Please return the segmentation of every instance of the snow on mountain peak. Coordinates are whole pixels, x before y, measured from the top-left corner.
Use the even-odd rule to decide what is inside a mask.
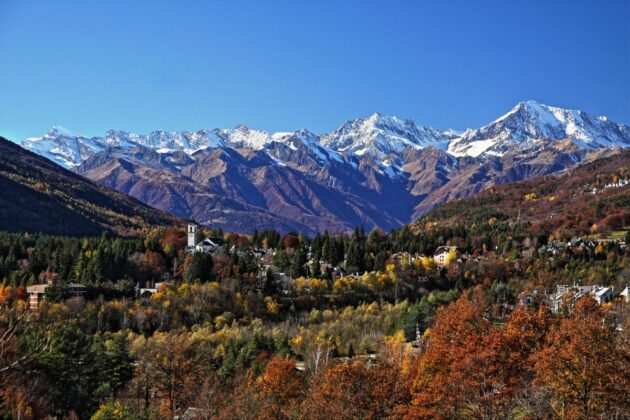
[[[74,134],[69,130],[55,124],[47,133],[40,137],[33,137],[22,140],[21,145],[26,149],[43,156],[67,168],[78,165],[90,156],[98,151],[102,150],[104,147],[85,137]]]
[[[268,132],[251,129],[250,127],[243,125],[239,125],[232,129],[216,129],[212,131],[225,141],[225,143],[230,145],[233,147],[244,147],[251,148],[255,150],[262,150],[272,139]]]
[[[362,155],[369,154],[383,162],[388,155],[401,153],[406,147],[421,148],[431,145],[438,146],[449,139],[447,135],[429,127],[419,126],[412,120],[404,119],[394,116],[385,116],[379,113],[373,113],[368,117],[348,121],[340,126],[337,130],[322,136],[322,143],[331,149],[361,156]]]
[[[60,126],[53,126],[44,136],[25,139],[21,145],[66,167],[77,166],[95,153],[115,147],[129,153],[139,147],[147,147],[161,153],[180,151],[190,155],[198,150],[220,148],[243,148],[269,151],[277,162],[289,159],[303,160],[306,155],[318,162],[325,164],[334,160],[354,164],[352,156],[370,156],[381,168],[401,166],[402,153],[406,148],[419,149],[429,146],[446,150],[453,156],[501,155],[513,150],[530,148],[543,142],[569,139],[580,148],[630,147],[630,127],[614,123],[605,117],[595,117],[582,111],[559,108],[528,100],[517,104],[508,112],[494,121],[478,129],[469,129],[463,132],[448,130],[441,132],[430,127],[417,125],[413,120],[384,115],[376,112],[366,117],[347,121],[334,131],[320,136],[304,129],[293,132],[279,132],[271,134],[242,125],[235,128],[176,132],[156,131],[143,135],[117,130],[108,130],[103,137],[87,137],[75,134]],[[279,144],[286,145],[284,152]]]
[[[595,148],[619,146],[626,147],[630,145],[630,139],[624,126],[611,122],[607,118],[596,117],[579,110],[574,110],[545,105],[532,100],[519,103],[507,113],[491,123],[476,130],[468,130],[449,144],[448,152],[457,156],[477,156],[482,154],[501,155],[515,148],[525,148],[542,141],[553,141],[570,139],[583,148]]]
[[[60,125],[53,125],[47,134],[50,136],[62,136],[60,135],[67,136],[74,136],[74,133],[72,132],[68,129]]]

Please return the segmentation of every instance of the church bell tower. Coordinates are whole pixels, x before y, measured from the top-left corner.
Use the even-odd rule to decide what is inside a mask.
[[[190,248],[194,248],[195,246],[198,242],[198,231],[197,233],[198,226],[195,224],[188,224],[187,237],[188,237],[187,246]]]

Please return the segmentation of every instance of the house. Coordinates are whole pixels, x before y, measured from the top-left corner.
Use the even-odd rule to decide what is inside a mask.
[[[592,293],[593,296],[599,305],[601,305],[605,303],[611,302],[615,297],[614,289],[611,287],[604,287],[600,289],[593,292]]]
[[[276,274],[276,283],[279,287],[283,294],[289,294],[293,283],[293,279],[288,275],[285,273],[281,272]]]
[[[333,281],[345,276],[346,275],[346,271],[343,267],[339,266],[335,266],[332,270],[332,277]]]
[[[27,292],[29,296],[29,308],[32,310],[38,310],[40,303],[44,300],[45,290],[48,286],[47,284],[40,284],[27,287]]]
[[[586,240],[580,238],[576,240],[568,243],[568,246],[572,248],[589,249],[593,249],[596,247],[596,243],[590,240]]]
[[[561,251],[563,249],[563,245],[556,241],[557,242],[549,243],[545,244],[538,248],[538,252],[541,254],[545,254],[543,253],[554,255]]]
[[[145,300],[150,298],[151,296],[159,291],[163,284],[167,284],[168,285],[169,283],[165,281],[166,282],[155,282],[154,287],[140,288],[139,283],[136,286],[136,297]]]
[[[50,281],[46,284],[38,284],[27,287],[27,292],[29,296],[29,309],[34,310],[38,310],[41,303],[45,298],[45,293],[47,288],[52,286],[54,282]],[[77,297],[82,299],[87,293],[87,288],[83,285],[75,283],[70,283],[63,286],[63,288],[69,298]]]
[[[443,267],[449,263],[448,257],[451,252],[455,252],[458,255],[457,247],[453,246],[439,246],[433,255],[435,261],[439,267]]]
[[[207,418],[207,417],[202,409],[192,407],[188,407],[184,413],[180,416],[175,416],[174,415],[173,420],[187,420],[202,419]]]
[[[218,250],[225,243],[222,238],[208,238],[200,240],[199,234],[198,225],[194,224],[187,224],[187,245],[186,249],[190,252],[197,252],[212,253]]]
[[[399,261],[405,263],[411,264],[412,262],[412,258],[411,254],[404,252],[399,252],[394,254],[390,257],[394,260]]]
[[[195,245],[193,252],[213,253],[220,249],[223,246],[224,242],[222,239],[216,238],[206,238]]]

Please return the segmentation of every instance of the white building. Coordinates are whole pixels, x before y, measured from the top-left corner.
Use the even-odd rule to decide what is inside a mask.
[[[151,297],[151,296],[159,291],[163,284],[170,284],[167,282],[156,282],[154,286],[155,287],[140,288],[136,285],[136,294],[138,298],[147,299]]]
[[[222,245],[221,241],[217,239],[206,238],[195,245],[194,252],[212,253],[218,250]]]
[[[448,256],[451,251],[453,251],[458,254],[457,247],[453,246],[439,246],[433,255],[435,261],[439,267],[444,267],[447,263]]]
[[[190,252],[194,253],[196,252],[211,253],[215,252],[225,244],[222,238],[208,238],[201,240],[199,235],[198,226],[195,224],[188,224],[187,229],[187,245],[186,249]]]
[[[615,295],[614,290],[612,287],[604,287],[600,289],[591,293],[599,305],[610,302],[614,299]]]
[[[195,247],[199,242],[198,230],[198,226],[195,224],[188,224],[187,229],[187,247],[190,249],[195,248]]]
[[[569,309],[572,308],[576,301],[584,296],[589,295],[595,299],[599,305],[612,301],[615,297],[614,288],[596,285],[588,286],[576,285],[571,286],[567,285],[557,285],[556,290],[549,298],[552,312],[556,313],[566,305]]]

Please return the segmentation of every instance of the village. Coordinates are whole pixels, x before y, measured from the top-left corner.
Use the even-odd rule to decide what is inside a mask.
[[[579,279],[574,279],[572,284],[559,284],[553,289],[539,287],[521,292],[516,298],[516,306],[531,307],[546,306],[554,313],[574,306],[576,301],[585,296],[591,296],[599,306],[616,300],[628,302],[630,289],[627,285],[619,291],[612,286],[590,285],[582,285]],[[271,271],[282,295],[288,296],[301,280],[292,277],[286,273],[278,270],[273,263],[277,250],[273,248],[253,248],[244,249],[233,246],[227,250],[225,240],[220,237],[201,238],[199,226],[195,224],[188,224],[186,228],[186,252],[190,254],[199,253],[209,255],[222,252],[241,256],[246,255],[254,259],[258,266],[257,277],[262,283]],[[392,254],[390,260],[394,264],[411,266],[418,264],[432,267],[437,272],[444,270],[452,263],[461,264],[471,261],[477,263],[496,257],[492,251],[485,256],[473,256],[460,252],[457,246],[441,245],[429,256],[400,252]],[[524,256],[532,256],[534,251],[548,258],[553,258],[558,253],[566,249],[593,251],[602,241],[578,238],[572,241],[553,241],[538,248],[531,248],[523,251]],[[376,276],[377,272],[348,272],[345,267],[346,263],[333,266],[324,260],[314,261],[310,249],[303,267],[307,268],[317,264],[321,272],[330,271],[333,283],[340,279],[359,281],[365,276]],[[46,283],[27,286],[29,309],[37,310],[46,297],[46,290],[55,283],[55,275],[46,275]],[[162,287],[172,284],[171,276],[166,273],[160,281],[142,285],[138,282],[135,287],[135,298],[146,301]],[[73,282],[63,286],[63,299],[84,299],[87,293],[87,286]],[[627,246],[625,241],[617,240],[618,245],[623,249]]]

